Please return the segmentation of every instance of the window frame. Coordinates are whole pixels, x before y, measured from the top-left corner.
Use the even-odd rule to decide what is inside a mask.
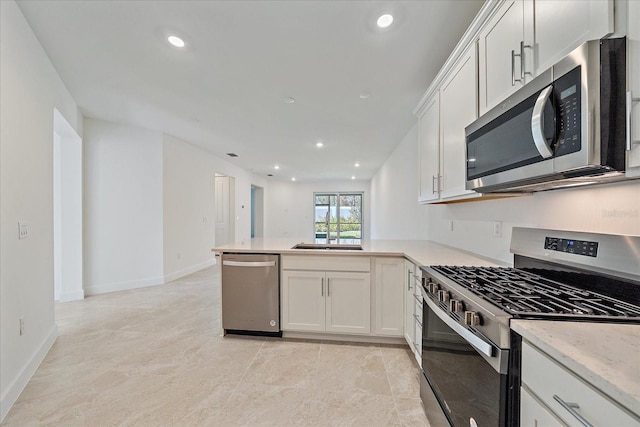
[[[316,204],[317,196],[336,196],[338,201],[336,213],[337,236],[335,244],[330,242],[330,223],[328,224],[327,233],[325,240],[325,244],[338,245],[347,243],[341,243],[340,230],[341,221],[340,214],[340,196],[360,196],[361,200],[360,207],[360,236],[359,240],[361,245],[364,240],[365,235],[364,230],[365,219],[364,210],[365,201],[364,200],[364,191],[318,191],[313,193],[313,238],[315,243],[318,243],[316,228],[317,223],[315,210],[318,205]],[[329,211],[331,210],[331,206],[329,202]]]

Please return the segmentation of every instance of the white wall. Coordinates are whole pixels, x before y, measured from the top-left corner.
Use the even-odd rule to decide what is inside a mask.
[[[169,135],[163,135],[163,186],[164,268],[165,282],[213,264],[214,258],[210,250],[215,245],[214,238],[215,227],[214,218],[214,177],[215,173],[212,155],[194,146]]]
[[[418,145],[417,133],[414,126],[372,180],[373,210],[372,234],[374,238],[397,239],[414,239],[412,230],[416,230],[420,239],[429,239],[507,262],[513,262],[509,250],[512,226],[520,226],[617,234],[640,235],[640,180],[630,182],[542,192],[522,197],[441,205],[417,205],[418,163],[417,159]],[[493,237],[493,221],[502,221],[502,238]],[[453,231],[448,230],[448,221],[453,221]]]
[[[56,107],[76,131],[82,136],[81,118],[76,105],[14,1],[4,0],[0,2],[0,420],[4,417],[56,338],[54,315],[53,234],[53,112]],[[17,221],[27,221],[30,227],[30,237],[18,241]],[[25,320],[25,333],[19,336],[19,317]]]
[[[434,206],[429,206],[429,227],[431,239],[482,254],[497,259],[510,262],[512,257],[509,252],[512,226],[520,226],[614,234],[640,235],[640,180],[623,183],[599,185],[588,188],[555,190],[517,198]],[[501,221],[503,228],[502,238],[493,238],[493,221]],[[453,233],[447,230],[447,220],[453,220]]]
[[[419,190],[418,173],[418,128],[417,123],[407,134],[393,152],[390,157],[371,180],[371,194],[372,208],[371,235],[373,239],[390,239],[419,240],[428,239],[427,207],[417,203]]]
[[[365,240],[370,238],[371,205],[370,194],[370,181],[354,180],[352,181],[288,182],[271,181],[265,192],[265,206],[266,218],[264,231],[265,237],[290,237],[302,239],[307,242],[314,242],[314,192],[347,192],[351,191],[364,193],[364,222],[363,233]]]
[[[84,288],[86,294],[95,294],[163,283],[163,142],[161,133],[99,120],[86,118],[84,125],[84,220]]]

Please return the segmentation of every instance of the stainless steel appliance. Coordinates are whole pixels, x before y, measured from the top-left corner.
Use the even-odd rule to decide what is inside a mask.
[[[541,229],[513,228],[511,251],[514,255],[514,268],[498,267],[435,266],[423,267],[423,308],[422,377],[421,396],[432,425],[474,426],[519,426],[520,350],[521,337],[510,330],[510,321],[515,318],[640,323],[640,237],[571,232]]]
[[[626,84],[626,38],[587,42],[527,84],[502,103],[485,114],[466,128],[466,188],[481,192],[528,192],[625,179],[626,156],[631,144],[626,131]]]
[[[255,254],[239,254],[223,253],[222,258],[222,326],[225,333],[252,334],[276,336],[283,336],[280,327],[279,255]]]

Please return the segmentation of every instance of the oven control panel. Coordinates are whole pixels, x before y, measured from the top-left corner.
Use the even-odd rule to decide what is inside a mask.
[[[587,241],[550,237],[545,237],[545,244],[544,248],[549,250],[593,257],[597,257],[598,247],[598,242]]]

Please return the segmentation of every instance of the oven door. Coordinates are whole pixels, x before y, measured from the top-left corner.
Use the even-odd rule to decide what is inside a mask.
[[[508,382],[508,363],[509,351],[500,349],[483,337],[477,335],[454,320],[435,303],[428,294],[424,294],[423,311],[422,366],[424,376],[451,426],[506,426],[508,417],[507,410]],[[425,408],[433,408],[433,403],[424,400],[431,393],[421,393]]]

